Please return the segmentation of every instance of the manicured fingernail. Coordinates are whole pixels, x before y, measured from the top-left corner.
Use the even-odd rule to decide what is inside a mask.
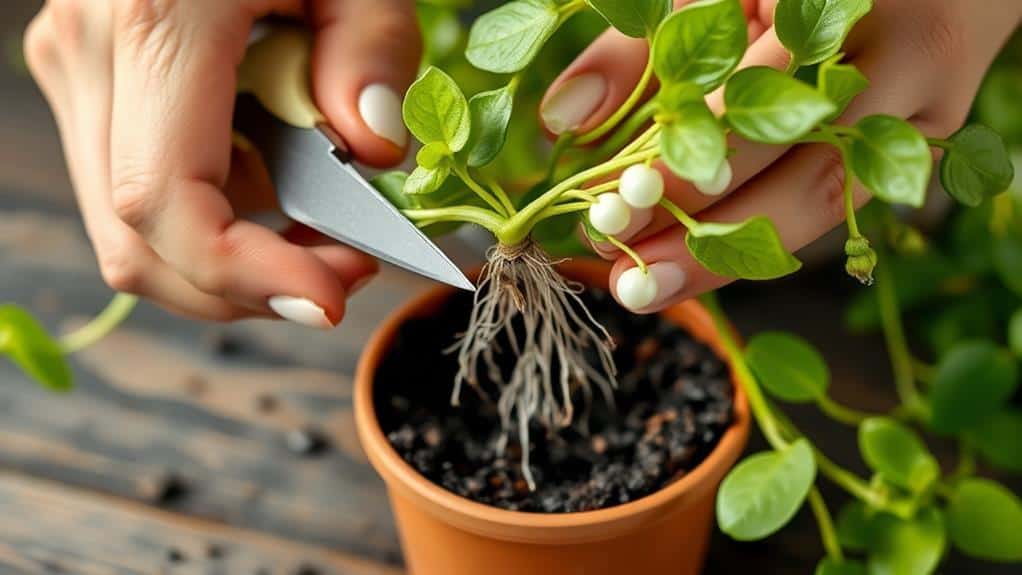
[[[693,182],[693,184],[703,195],[717,196],[725,192],[729,187],[732,181],[733,173],[730,163],[725,159],[712,180],[705,182]]]
[[[327,316],[323,308],[308,299],[289,296],[275,296],[268,299],[268,306],[282,318],[292,322],[310,327],[322,329],[330,329],[334,326]]]
[[[597,74],[590,73],[574,77],[564,82],[557,91],[548,98],[541,110],[541,116],[547,128],[555,134],[560,134],[577,128],[582,125],[604,100],[608,88],[605,79]]]
[[[359,112],[367,126],[377,135],[403,148],[407,145],[408,134],[402,119],[401,100],[398,94],[387,85],[377,83],[366,86],[359,95],[358,106]]]
[[[617,239],[623,242],[627,242],[637,235],[652,221],[654,212],[653,208],[631,208],[631,218],[627,227],[621,232],[613,236]],[[594,242],[593,247],[596,252],[603,257],[609,259],[616,259],[620,252],[613,245],[608,242]]]
[[[648,272],[655,281],[657,288],[656,295],[651,303],[640,311],[658,309],[660,305],[672,299],[680,293],[685,285],[686,275],[682,267],[675,262],[664,261],[648,265]]]

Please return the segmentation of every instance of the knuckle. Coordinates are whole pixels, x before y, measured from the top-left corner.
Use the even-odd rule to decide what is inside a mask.
[[[49,18],[45,10],[35,16],[27,28],[23,40],[23,51],[28,69],[36,79],[40,80],[50,65],[56,58],[56,47],[54,41],[54,37]]]
[[[226,296],[229,290],[229,278],[227,262],[237,253],[237,245],[228,232],[222,232],[213,237],[206,246],[204,255],[196,264],[190,275],[189,279],[199,290],[208,294],[222,298]]]
[[[821,154],[816,164],[816,171],[811,192],[814,198],[813,205],[820,205],[822,220],[830,224],[843,220],[845,216],[844,193],[846,171],[841,153],[836,148],[829,146],[819,148]]]
[[[112,197],[112,206],[116,215],[129,226],[138,230],[143,230],[150,225],[153,215],[158,209],[158,204],[160,196],[158,184],[149,177],[135,177],[121,180],[113,186]]]
[[[128,293],[138,293],[141,288],[143,273],[142,257],[138,249],[126,244],[121,244],[102,251],[99,256],[99,265],[102,278],[107,285],[116,291]]]
[[[919,11],[916,17],[920,20],[915,28],[916,32],[909,37],[919,53],[932,62],[946,64],[961,57],[964,40],[959,22],[963,21],[956,2],[934,2],[928,9]]]

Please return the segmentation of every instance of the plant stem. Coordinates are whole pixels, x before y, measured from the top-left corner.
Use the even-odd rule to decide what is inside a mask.
[[[821,411],[833,419],[841,423],[852,426],[856,426],[872,415],[847,407],[833,401],[830,397],[824,395],[817,400],[817,404]]]
[[[643,259],[629,246],[625,243],[612,236],[607,236],[607,241],[627,255],[634,261],[643,274],[647,274],[648,270],[647,266]]]
[[[597,196],[603,193],[617,190],[619,186],[619,180],[616,179],[611,181],[606,182],[583,189],[576,189],[565,191],[560,199],[566,199],[570,198],[579,199],[584,199],[590,201],[595,201]]]
[[[565,151],[570,148],[574,141],[574,134],[567,132],[559,135],[552,148],[551,155],[548,167],[543,179],[544,182],[553,180],[555,175],[561,158]]]
[[[499,214],[505,216],[509,216],[506,207],[500,202],[484,188],[472,178],[465,166],[457,164],[454,167],[455,174],[479,197]]]
[[[844,188],[843,190],[847,224],[850,238],[858,238],[862,237],[857,221],[854,200],[854,191],[855,177],[851,170],[850,156],[847,145],[839,141],[837,145],[840,151],[844,169]]]
[[[659,133],[661,128],[660,125],[655,123],[642,133],[635,140],[620,151],[613,157],[616,158],[634,153],[641,149],[655,137]]]
[[[535,220],[536,223],[543,221],[550,218],[565,214],[586,210],[592,205],[591,201],[586,200],[576,202],[564,203],[551,206],[542,212]]]
[[[953,148],[954,144],[948,140],[944,139],[936,138],[927,138],[927,143],[932,147],[936,147],[945,150],[949,150]]]
[[[785,73],[791,76],[793,76],[800,67],[799,63],[793,58],[789,62],[785,69]]]
[[[689,230],[697,229],[699,226],[699,222],[695,220],[677,205],[665,197],[660,200],[659,204]]]
[[[658,150],[646,152],[626,156],[611,160],[590,168],[564,180],[521,209],[517,214],[506,220],[497,232],[498,240],[505,245],[515,245],[525,239],[535,223],[534,219],[540,215],[545,209],[556,203],[562,194],[576,188],[589,181],[624,168],[632,164],[644,161],[659,154]]]
[[[976,463],[975,454],[972,448],[965,439],[960,439],[958,443],[959,451],[959,458],[958,465],[949,478],[952,483],[975,474]]]
[[[611,136],[598,146],[594,153],[595,157],[600,159],[609,158],[623,149],[638,130],[651,119],[655,112],[657,104],[653,101],[649,101],[641,106],[630,116],[624,122]]]
[[[752,412],[758,426],[773,449],[781,450],[788,446],[788,442],[782,435],[775,419],[763,393],[745,361],[744,356],[734,339],[732,335],[731,327],[717,300],[715,293],[711,291],[701,295],[699,299],[710,313],[726,353],[731,362],[731,367],[735,378],[747,395]]]
[[[816,520],[824,547],[828,556],[838,562],[843,561],[843,554],[841,548],[831,516],[823,498],[817,487],[813,486],[810,491],[808,497],[809,503]]]
[[[103,311],[84,326],[60,338],[60,344],[64,352],[68,354],[77,352],[103,338],[129,315],[136,305],[138,300],[135,296],[118,292]]]
[[[515,214],[517,211],[514,204],[499,183],[494,179],[481,172],[477,172],[482,175],[483,183],[489,187],[493,194],[504,207],[508,216]]]
[[[472,206],[450,206],[441,208],[417,209],[402,210],[402,214],[414,221],[429,220],[434,223],[452,221],[457,221],[473,223],[481,226],[495,234],[507,220],[491,210]]]
[[[639,81],[624,103],[609,117],[601,124],[592,130],[579,136],[575,141],[575,145],[585,145],[595,141],[606,134],[620,123],[632,110],[645,93],[653,74],[653,58],[649,57]]]
[[[876,283],[877,295],[882,326],[895,379],[895,385],[900,401],[912,413],[916,413],[921,400],[915,385],[912,357],[906,340],[888,260],[885,254],[878,254],[878,271]]]

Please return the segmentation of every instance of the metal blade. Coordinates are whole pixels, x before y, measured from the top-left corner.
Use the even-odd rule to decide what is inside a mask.
[[[307,129],[297,128],[284,123],[268,112],[250,94],[239,94],[234,119],[235,128],[251,141],[260,150],[274,184],[283,210],[289,217],[344,243],[398,266],[430,278],[467,290],[474,290],[474,286],[462,272],[440,249],[357,172],[347,160],[347,152],[342,141],[329,128]]]

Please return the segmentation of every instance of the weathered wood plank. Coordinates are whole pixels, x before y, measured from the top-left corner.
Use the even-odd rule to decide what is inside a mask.
[[[88,575],[169,574],[286,574],[306,572],[327,575],[396,575],[400,572],[392,567],[338,552],[300,544],[226,525],[189,518],[110,497],[11,473],[0,473],[0,572],[63,573]]]

